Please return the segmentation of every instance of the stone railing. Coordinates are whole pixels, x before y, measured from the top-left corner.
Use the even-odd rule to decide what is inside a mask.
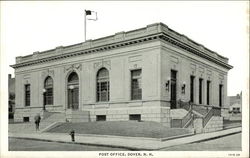
[[[171,123],[171,127],[176,128],[182,128],[186,127],[187,123],[192,119],[192,107],[190,103],[191,102],[184,102],[180,100],[177,101],[179,107],[184,109],[188,111],[188,113],[181,119],[172,119]]]
[[[217,107],[212,107],[203,119],[203,129],[209,121],[213,116],[221,116],[221,108]]]
[[[191,106],[190,102],[184,102],[180,100],[177,101],[179,102],[177,102],[180,108],[182,108],[188,111],[190,110]]]

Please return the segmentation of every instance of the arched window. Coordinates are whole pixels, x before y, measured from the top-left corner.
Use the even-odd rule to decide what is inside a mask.
[[[97,102],[102,102],[109,101],[109,73],[107,69],[106,68],[102,68],[98,71],[97,76],[97,84],[96,86],[97,90],[96,88],[97,94]]]
[[[44,105],[53,105],[53,79],[49,76],[45,79],[44,86],[44,90],[45,88],[44,95]]]
[[[68,108],[71,109],[78,109],[79,107],[79,80],[78,76],[76,72],[73,72],[69,75],[68,80],[67,86],[68,92]]]

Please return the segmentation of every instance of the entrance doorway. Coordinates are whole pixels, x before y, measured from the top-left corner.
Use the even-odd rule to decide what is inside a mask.
[[[77,72],[73,72],[69,75],[68,80],[67,88],[68,98],[68,109],[73,109],[75,110],[79,108],[79,79],[77,74],[75,73]]]
[[[219,107],[222,107],[223,101],[222,102],[223,96],[223,85],[221,83],[219,86]]]
[[[173,70],[171,70],[171,109],[176,109],[177,107],[177,71]]]

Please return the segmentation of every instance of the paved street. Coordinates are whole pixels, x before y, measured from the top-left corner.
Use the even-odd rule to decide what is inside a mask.
[[[104,147],[98,146],[92,146],[75,144],[61,143],[51,142],[41,141],[27,140],[23,139],[9,138],[9,151],[124,151],[127,149],[119,148]],[[237,133],[239,134],[235,134],[207,141],[205,141],[198,143],[187,144],[176,146],[171,147],[163,149],[161,150],[168,151],[240,151],[241,149],[241,133]]]
[[[223,137],[216,139],[211,140],[198,143],[187,144],[176,146],[171,147],[163,149],[161,150],[170,151],[240,151],[241,149],[241,133],[237,133],[239,134],[235,134]]]
[[[92,146],[75,144],[61,143],[51,142],[41,141],[27,140],[23,139],[9,138],[9,151],[124,151],[127,149],[119,148],[104,147],[98,146]]]

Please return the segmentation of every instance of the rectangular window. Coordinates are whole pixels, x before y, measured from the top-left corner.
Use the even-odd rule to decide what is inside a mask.
[[[223,103],[222,102],[222,97],[223,89],[223,85],[221,83],[219,86],[219,105],[221,108]]]
[[[210,82],[212,81],[207,81],[207,105],[210,105]]]
[[[28,85],[25,85],[25,106],[30,106],[30,84],[26,84]]]
[[[199,80],[199,104],[202,104],[202,96],[203,94],[202,95],[203,88],[202,83],[203,85],[203,80],[201,77]]]
[[[141,100],[142,98],[142,94],[141,79],[141,69],[137,70],[132,70],[131,73],[131,100]]]
[[[106,121],[106,115],[96,115],[96,121]]]
[[[195,76],[190,76],[190,102],[192,102],[193,104],[194,100],[194,82]]]
[[[139,114],[132,114],[130,115],[129,116],[129,120],[132,120],[141,121],[141,115]]]

